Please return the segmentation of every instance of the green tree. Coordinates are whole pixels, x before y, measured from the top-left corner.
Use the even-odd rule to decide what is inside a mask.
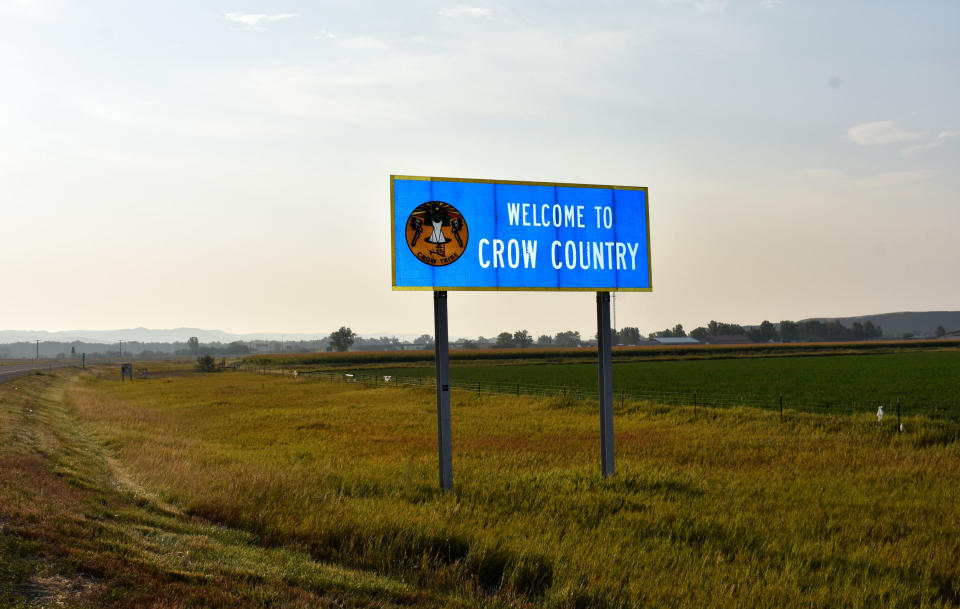
[[[414,344],[420,344],[425,345],[432,344],[434,341],[432,335],[426,334],[422,334],[414,340]]]
[[[511,348],[515,346],[514,337],[513,333],[507,332],[501,332],[497,337],[494,346],[498,348]]]
[[[537,338],[537,346],[553,346],[554,338],[548,335],[542,335]]]
[[[617,333],[617,343],[624,345],[637,345],[641,343],[644,338],[637,327],[623,327]]]
[[[761,336],[764,341],[768,341],[775,340],[778,338],[777,330],[774,324],[768,320],[764,320],[760,326]]]
[[[743,327],[737,324],[724,323],[711,320],[707,326],[706,329],[709,336],[736,335],[745,335],[746,333]]]
[[[745,334],[752,340],[762,342],[768,342],[776,340],[778,337],[776,326],[769,321],[765,320],[757,327],[752,328]]]
[[[945,336],[946,332],[945,328],[941,325],[936,328],[935,335],[937,338],[941,338]]]
[[[579,331],[563,331],[557,333],[554,338],[554,345],[558,347],[577,347],[581,346],[581,339]]]
[[[781,340],[785,342],[790,342],[799,340],[800,336],[798,326],[795,322],[788,320],[782,320],[779,325],[779,332]]]
[[[246,354],[250,352],[249,348],[246,344],[241,341],[232,341],[227,347],[227,351],[231,354],[238,354],[236,355]]]
[[[188,339],[187,344],[189,350],[193,353],[197,353],[199,350],[199,339],[194,336]]]
[[[685,337],[686,333],[683,328],[682,324],[678,324],[672,329],[667,329],[650,334],[651,338],[676,338]],[[715,324],[717,322],[711,322],[711,324]]]
[[[513,335],[513,342],[516,347],[525,348],[530,347],[533,343],[533,339],[526,330],[517,330]]]
[[[329,340],[332,347],[335,351],[344,352],[348,351],[350,347],[354,343],[357,336],[349,327],[342,326],[337,330],[329,335]]]

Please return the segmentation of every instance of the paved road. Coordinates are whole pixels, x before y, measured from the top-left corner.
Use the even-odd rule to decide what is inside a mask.
[[[0,366],[0,383],[8,381],[30,374],[35,370],[48,371],[52,365],[53,369],[67,367],[75,364],[71,363],[57,363],[51,364],[47,363],[41,363],[19,364]]]

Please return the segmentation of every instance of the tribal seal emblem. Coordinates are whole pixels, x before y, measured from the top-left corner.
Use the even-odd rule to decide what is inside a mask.
[[[408,218],[405,232],[407,245],[414,256],[424,263],[433,266],[445,266],[451,264],[460,258],[466,247],[468,240],[468,227],[462,214],[450,204],[440,201],[428,201],[416,207]]]

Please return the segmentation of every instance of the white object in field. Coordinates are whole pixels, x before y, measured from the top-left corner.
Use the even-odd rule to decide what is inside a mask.
[[[881,422],[884,415],[884,411],[882,406],[881,404],[878,408],[877,414],[878,422]]]
[[[392,377],[391,375],[384,375],[384,377],[383,377],[385,382],[388,383],[391,381]]]
[[[903,424],[901,422],[899,429],[899,430],[901,433],[905,431]]]
[[[296,370],[294,370],[292,374],[295,377],[299,376],[298,375],[298,371]]]
[[[355,376],[352,374],[347,373],[346,375],[345,373],[345,382],[355,382]]]

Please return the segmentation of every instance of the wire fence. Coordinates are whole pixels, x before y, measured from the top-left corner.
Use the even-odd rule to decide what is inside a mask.
[[[728,408],[744,406],[782,412],[787,411],[834,415],[878,415],[878,408],[883,408],[883,416],[900,420],[909,415],[923,415],[931,419],[954,424],[960,423],[960,404],[921,404],[909,402],[896,396],[874,396],[855,401],[841,400],[825,400],[815,403],[798,401],[785,394],[774,396],[745,393],[727,394],[692,392],[642,391],[614,390],[614,402],[622,408],[640,403],[672,407],[713,408]],[[483,380],[451,380],[450,391],[470,393],[478,395],[491,394],[556,398],[571,402],[597,402],[596,390],[579,386],[550,385],[498,382]],[[261,374],[290,376],[300,379],[339,383],[358,383],[368,386],[434,387],[435,376],[382,375],[356,372],[308,371],[284,369],[246,368]]]

